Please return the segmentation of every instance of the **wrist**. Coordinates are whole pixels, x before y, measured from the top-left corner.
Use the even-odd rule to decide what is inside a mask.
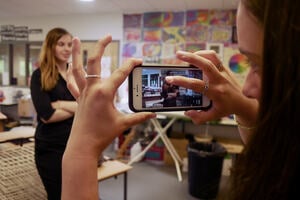
[[[235,115],[234,114],[234,119],[238,127],[239,128],[243,130],[251,131],[255,129],[257,127],[254,125],[249,125],[245,123],[247,122],[241,122],[241,120]]]

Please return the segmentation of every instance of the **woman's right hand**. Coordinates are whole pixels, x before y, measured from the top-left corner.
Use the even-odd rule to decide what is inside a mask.
[[[258,104],[256,100],[246,97],[242,92],[242,88],[230,70],[230,69],[223,66],[216,53],[213,51],[204,50],[193,53],[182,51],[177,51],[177,58],[195,66],[201,69],[208,79],[208,88],[205,89],[205,81],[179,76],[167,77],[166,79],[168,83],[191,89],[197,92],[203,93],[212,100],[212,107],[206,111],[202,111],[190,110],[185,112],[185,115],[189,116],[195,124],[201,124],[207,121],[216,120],[231,114],[235,114],[241,117],[251,124],[255,123],[258,108]]]

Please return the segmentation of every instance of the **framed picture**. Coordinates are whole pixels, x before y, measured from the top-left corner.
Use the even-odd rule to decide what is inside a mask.
[[[214,50],[217,54],[219,57],[221,61],[223,61],[223,57],[224,45],[223,43],[206,43],[206,49],[209,50]]]

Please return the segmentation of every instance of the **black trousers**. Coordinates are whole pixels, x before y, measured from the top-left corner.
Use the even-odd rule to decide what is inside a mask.
[[[62,175],[62,159],[65,148],[65,145],[63,145],[53,144],[41,141],[35,140],[35,161],[37,169],[48,196],[48,200],[60,200],[61,198]]]

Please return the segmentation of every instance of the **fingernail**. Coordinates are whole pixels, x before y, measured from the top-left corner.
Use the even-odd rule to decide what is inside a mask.
[[[166,76],[165,79],[168,83],[172,83],[173,81],[174,80],[172,76]]]
[[[182,59],[187,58],[188,52],[179,50],[179,51],[176,52],[177,57]]]
[[[190,117],[190,113],[191,115],[190,111],[185,111],[184,114],[185,115],[188,117]]]

